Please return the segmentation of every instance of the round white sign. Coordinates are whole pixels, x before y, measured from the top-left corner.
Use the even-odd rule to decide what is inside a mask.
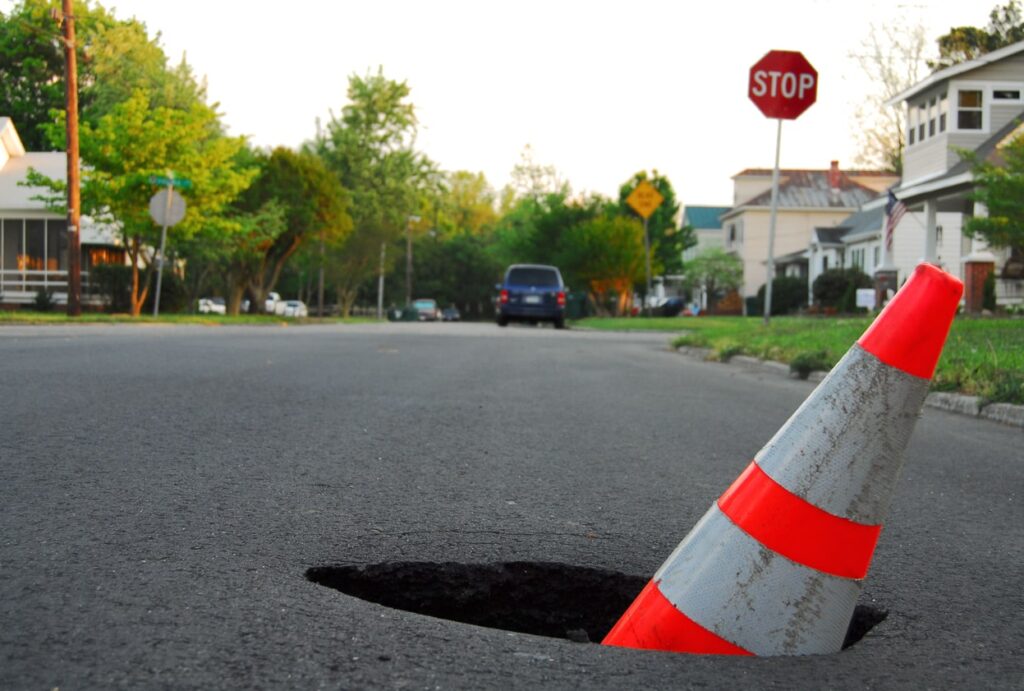
[[[150,201],[149,208],[151,216],[158,225],[174,226],[184,218],[186,211],[186,204],[184,198],[172,190],[164,188],[154,194]],[[168,201],[168,194],[171,195]]]

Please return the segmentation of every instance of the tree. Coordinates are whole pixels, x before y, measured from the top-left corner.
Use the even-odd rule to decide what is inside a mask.
[[[348,213],[349,197],[337,178],[318,157],[309,152],[295,152],[279,146],[262,160],[260,174],[242,196],[238,207],[248,213],[243,231],[234,242],[231,264],[232,290],[228,303],[229,311],[234,314],[244,292],[249,293],[251,311],[262,311],[267,293],[275,287],[285,264],[304,242],[313,239],[334,245],[343,242],[352,228],[352,220]]]
[[[698,290],[704,290],[709,307],[719,298],[729,291],[737,290],[743,283],[743,263],[738,257],[720,248],[707,248],[683,266],[684,281]]]
[[[168,69],[166,57],[156,38],[150,39],[143,24],[135,19],[120,20],[97,3],[77,1],[74,5],[78,62],[79,102],[82,121],[95,125],[100,118],[140,89],[147,93],[152,107],[164,106],[184,110],[205,99],[205,87],[197,82],[184,59],[176,68]],[[13,118],[26,148],[31,151],[54,150],[62,146],[54,113],[65,109],[64,62],[59,23],[51,16],[51,10],[60,5],[49,0],[22,0],[5,16],[0,13],[0,84],[5,85],[4,114]]]
[[[619,187],[619,211],[621,215],[634,218],[641,218],[627,203],[626,199],[641,181],[647,181],[656,188],[664,200],[648,219],[648,228],[652,257],[652,264],[658,264],[665,274],[678,274],[682,267],[682,252],[696,244],[696,238],[692,231],[686,233],[686,228],[677,228],[676,221],[680,208],[670,181],[653,169],[649,177],[647,171],[639,171],[628,181]]]
[[[959,63],[969,61],[1005,46],[1024,40],[1024,18],[1018,0],[1009,0],[1006,4],[994,7],[989,14],[990,21],[987,27],[983,28],[965,26],[961,27],[951,27],[948,33],[937,38],[940,59],[928,63],[929,67],[936,71]]]
[[[859,165],[901,173],[906,133],[905,112],[902,106],[886,107],[886,102],[918,82],[925,62],[926,33],[919,19],[914,25],[897,21],[879,25],[871,24],[870,33],[862,42],[856,58],[862,70],[875,88],[858,101],[853,117],[855,136],[858,142],[859,153],[855,162]]]
[[[992,247],[1010,249],[1016,257],[1024,253],[1024,136],[1018,136],[996,150],[996,154],[988,159],[980,159],[972,152],[959,152],[973,163],[973,175],[975,187],[972,197],[975,201],[984,204],[987,209],[987,216],[976,216],[968,219],[963,232],[970,237],[983,239]]]
[[[379,68],[377,73],[350,77],[347,95],[350,102],[342,108],[341,118],[332,116],[325,130],[306,148],[317,153],[351,194],[354,229],[345,241],[333,247],[333,255],[329,263],[343,313],[347,315],[363,286],[371,280],[379,269],[381,246],[395,242],[405,231],[409,216],[419,211],[430,194],[427,186],[438,178],[433,163],[414,148],[417,125],[414,105],[407,100],[411,90],[406,83],[388,80]]]
[[[216,232],[230,232],[233,223],[226,216],[227,207],[252,180],[257,171],[241,163],[239,155],[245,144],[244,139],[225,137],[219,134],[218,114],[210,107],[198,102],[184,111],[163,107],[152,108],[146,92],[137,91],[127,100],[118,104],[95,125],[84,122],[80,132],[80,149],[83,165],[81,196],[83,213],[118,227],[132,267],[131,314],[138,317],[147,296],[154,268],[153,255],[159,236],[159,229],[149,215],[149,201],[156,189],[149,178],[170,172],[190,180],[194,184],[186,196],[189,210],[181,224],[174,227],[174,236],[189,237],[204,227]],[[63,213],[65,183],[30,171],[28,184],[48,188],[52,194],[42,197],[52,209]]]
[[[587,289],[591,300],[598,314],[606,314],[610,300],[615,299],[614,314],[627,315],[632,304],[634,284],[644,279],[645,257],[642,224],[636,219],[617,214],[614,208],[609,208],[605,214],[573,224],[565,234],[561,263],[573,280],[581,282]]]

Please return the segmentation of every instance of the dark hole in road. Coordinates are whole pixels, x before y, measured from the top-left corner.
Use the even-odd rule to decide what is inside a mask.
[[[487,564],[412,562],[390,562],[363,566],[327,566],[310,568],[305,574],[310,581],[364,600],[392,608],[485,627],[584,642],[600,642],[646,584],[649,578],[598,569],[543,562],[511,562]],[[888,616],[885,610],[857,605],[843,647],[847,649]]]

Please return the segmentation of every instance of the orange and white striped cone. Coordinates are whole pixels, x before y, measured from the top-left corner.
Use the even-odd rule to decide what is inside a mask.
[[[604,639],[605,645],[694,653],[772,656],[839,652],[842,645],[902,466],[902,456],[920,411],[962,293],[961,281],[937,268],[923,263],[857,342],[684,539]]]

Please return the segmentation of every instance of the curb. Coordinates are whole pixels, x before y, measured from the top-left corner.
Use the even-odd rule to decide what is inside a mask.
[[[925,401],[925,406],[971,417],[978,417],[999,423],[1024,429],[1024,406],[1005,403],[985,403],[980,397],[944,392],[930,392]],[[720,364],[739,365],[750,371],[793,378],[800,378],[785,364],[777,361],[763,360],[749,356],[737,355]],[[682,346],[676,349],[677,353],[705,361],[710,361],[711,349],[688,346]],[[813,371],[806,380],[813,383],[820,383],[827,375],[828,371]]]

